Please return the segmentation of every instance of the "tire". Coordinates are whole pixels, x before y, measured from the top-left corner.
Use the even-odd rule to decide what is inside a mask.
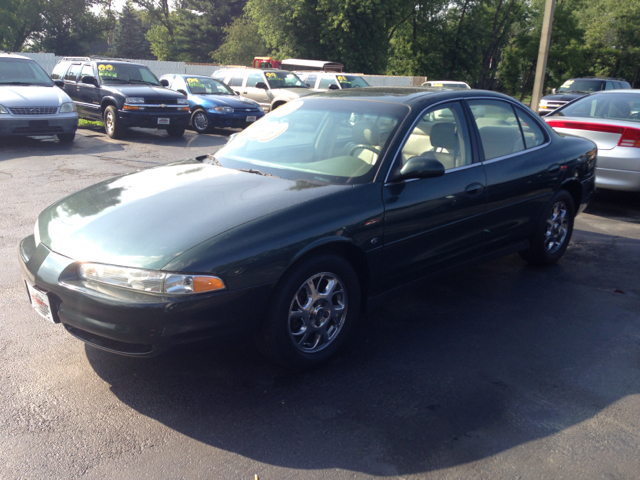
[[[118,117],[117,111],[116,107],[110,105],[105,109],[103,117],[104,121],[105,130],[108,136],[113,139],[119,139],[124,135],[125,129],[121,121]]]
[[[70,133],[72,134],[57,134],[58,139],[60,143],[71,143],[73,142],[75,137],[75,133]]]
[[[539,221],[535,232],[530,239],[530,246],[527,250],[520,252],[520,256],[529,263],[537,265],[550,265],[558,261],[566,251],[572,235],[574,223],[575,211],[573,197],[565,190],[560,190],[553,197],[545,208]]]
[[[342,257],[324,254],[303,260],[288,271],[279,282],[266,317],[258,330],[257,340],[259,349],[272,360],[291,370],[300,371],[315,368],[327,362],[342,346],[355,325],[360,313],[361,292],[359,280],[352,266]]]
[[[277,103],[271,107],[270,112],[273,111],[286,103],[287,102],[280,102],[278,103]]]
[[[191,119],[191,124],[194,130],[199,134],[203,134],[207,133],[211,130],[211,126],[206,112],[202,109],[198,109],[193,112]]]
[[[174,137],[181,137],[183,136],[186,129],[186,126],[172,126],[167,128],[167,132],[169,136]]]

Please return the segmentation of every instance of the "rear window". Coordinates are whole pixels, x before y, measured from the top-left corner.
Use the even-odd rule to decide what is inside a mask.
[[[586,92],[586,93],[599,91],[605,89],[605,81],[601,80],[577,79],[575,80],[568,80],[556,91],[560,93],[565,92]]]
[[[568,105],[557,110],[550,117],[560,116],[603,119],[614,119],[637,122],[640,122],[640,94],[632,93],[613,93],[609,94],[595,94],[584,97]]]

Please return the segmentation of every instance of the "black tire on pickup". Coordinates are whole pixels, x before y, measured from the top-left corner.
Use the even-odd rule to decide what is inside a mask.
[[[117,139],[121,138],[124,134],[126,127],[123,126],[121,121],[118,117],[118,113],[116,107],[111,105],[105,109],[104,114],[104,123],[105,129],[107,134],[110,138]]]

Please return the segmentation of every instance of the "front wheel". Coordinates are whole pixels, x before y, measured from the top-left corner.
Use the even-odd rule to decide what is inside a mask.
[[[104,122],[105,130],[108,136],[113,139],[117,139],[122,137],[126,128],[122,125],[122,121],[119,119],[116,107],[112,106],[108,106],[104,112]]]
[[[167,128],[167,132],[169,136],[174,137],[182,137],[185,131],[186,127],[184,126],[172,126]]]
[[[559,190],[554,196],[546,207],[533,235],[530,240],[530,248],[519,253],[524,260],[537,265],[550,265],[558,261],[567,249],[573,231],[575,212],[573,197],[565,190]]]
[[[277,287],[270,310],[262,325],[257,339],[259,348],[274,361],[292,370],[303,370],[317,367],[329,360],[342,346],[353,328],[360,314],[361,291],[358,278],[350,263],[341,257],[333,255],[321,255],[304,260],[287,272]]]
[[[199,110],[194,111],[191,118],[191,122],[192,126],[197,133],[202,134],[207,133],[210,129],[210,124],[208,116],[206,112],[201,109],[197,109]]]

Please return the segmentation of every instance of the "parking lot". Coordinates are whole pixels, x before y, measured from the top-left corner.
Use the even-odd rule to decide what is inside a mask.
[[[550,268],[533,268],[514,255],[395,292],[361,320],[349,347],[324,369],[293,375],[264,361],[249,343],[219,344],[214,342],[176,350],[151,360],[116,356],[87,346],[70,336],[61,326],[47,323],[31,309],[16,259],[18,242],[32,232],[37,214],[53,201],[104,179],[212,152],[225,143],[231,129],[201,136],[188,129],[183,138],[170,138],[163,132],[135,129],[123,140],[111,140],[99,129],[82,129],[73,144],[62,145],[51,138],[2,140],[0,144],[0,396],[0,478],[133,478],[274,479],[369,478],[568,478],[638,478],[640,461],[640,196],[599,192],[587,211],[577,218],[573,239],[562,261]]]

